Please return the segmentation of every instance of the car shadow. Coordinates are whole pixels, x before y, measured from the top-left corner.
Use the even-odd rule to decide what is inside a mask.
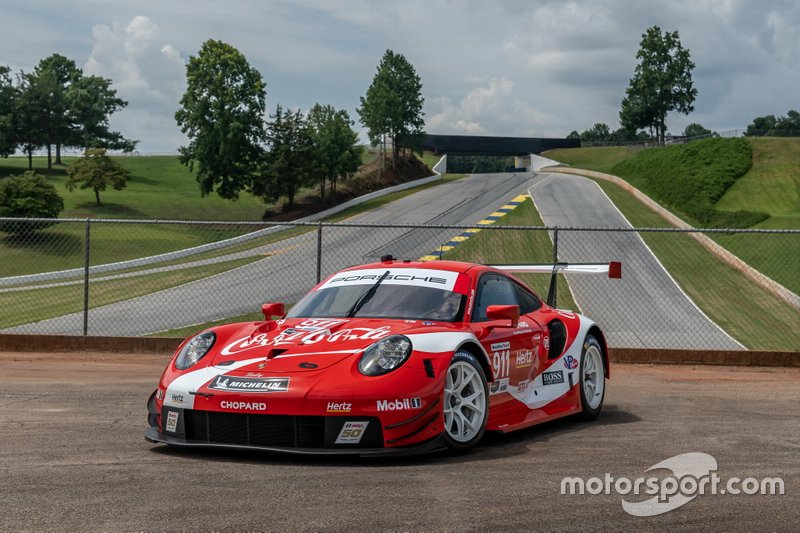
[[[196,448],[187,448],[163,445],[150,448],[153,454],[205,461],[232,462],[258,465],[311,466],[329,467],[338,466],[409,466],[439,464],[459,464],[503,458],[530,453],[530,446],[577,432],[591,431],[598,426],[604,426],[628,424],[640,421],[640,417],[616,406],[607,404],[598,418],[590,422],[580,419],[578,415],[555,420],[506,434],[495,432],[487,432],[479,445],[469,453],[461,455],[453,455],[447,452],[440,452],[411,456],[375,457],[315,455],[290,455],[267,451]]]

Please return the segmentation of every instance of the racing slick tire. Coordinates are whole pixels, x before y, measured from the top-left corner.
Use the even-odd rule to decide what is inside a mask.
[[[582,410],[581,417],[586,420],[594,420],[599,414],[603,405],[605,389],[605,370],[603,353],[601,345],[593,335],[587,335],[583,344],[580,368],[580,394]]]
[[[443,395],[444,437],[447,446],[451,453],[465,453],[472,449],[480,440],[484,433],[489,409],[489,396],[486,376],[480,364],[474,355],[465,351],[457,351],[454,356],[447,370]]]

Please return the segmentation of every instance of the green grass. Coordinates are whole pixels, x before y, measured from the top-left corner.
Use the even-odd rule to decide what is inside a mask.
[[[92,308],[133,298],[201,279],[251,263],[262,257],[248,257],[219,263],[179,270],[91,283],[89,287],[89,301]],[[0,328],[4,328],[51,318],[83,310],[83,284],[67,286],[46,288],[0,293]]]
[[[800,138],[747,138],[743,139],[722,139],[649,150],[617,166],[609,167],[608,163],[621,152],[619,148],[586,148],[552,151],[545,154],[578,167],[619,175],[649,195],[689,223],[698,227],[718,226],[746,227],[765,215],[742,215],[742,212],[758,212],[768,216],[751,227],[769,229],[800,229]],[[710,234],[711,238],[761,272],[796,293],[800,293],[800,239],[797,235],[739,234],[730,235]],[[705,208],[713,210],[713,220],[704,222],[687,213],[686,206],[676,208],[675,203],[666,202],[650,190],[648,175],[659,175],[663,183],[684,195],[695,194],[699,197],[703,195]],[[752,165],[742,177],[730,179],[748,164],[744,161],[747,151],[746,142],[752,150]],[[702,171],[687,172],[684,166],[696,163]],[[718,180],[708,173],[714,169],[727,177]],[[684,177],[670,183],[670,171]],[[619,170],[635,166],[631,174]],[[725,189],[721,188],[722,179],[731,184]],[[686,179],[694,179],[697,183],[686,183]]]
[[[443,259],[473,262],[486,264],[521,263],[551,263],[553,256],[552,243],[546,231],[533,231],[495,230],[485,229],[444,254]],[[542,226],[544,225],[538,212],[532,202],[526,201],[493,225],[507,225]],[[546,299],[549,286],[550,274],[515,274],[542,298]],[[575,310],[580,310],[573,298],[566,279],[563,275],[559,275],[557,307]]]
[[[749,349],[798,351],[800,347],[800,311],[753,283],[742,274],[711,254],[695,240],[686,234],[672,233],[641,233],[642,237],[677,283],[712,320]],[[595,180],[634,227],[671,227],[662,217],[648,208],[625,190],[612,183],[602,180]]]
[[[46,158],[40,157],[34,158],[34,169],[47,176],[48,181],[53,184],[64,199],[65,207],[62,217],[144,218],[156,219],[207,220],[260,220],[267,206],[259,200],[245,193],[236,201],[223,200],[215,193],[202,198],[195,177],[179,161],[177,156],[148,156],[144,157],[115,157],[130,173],[126,188],[120,191],[108,190],[100,193],[103,207],[97,207],[92,189],[66,191],[66,166],[55,166],[50,174],[46,168]],[[27,169],[27,159],[14,157],[0,160],[0,177],[21,172]],[[77,158],[65,157],[63,162],[68,165]]]
[[[136,169],[141,173],[150,172],[165,179],[139,178],[140,194],[127,195],[135,190],[134,179],[126,190],[110,192],[125,196],[127,214],[152,218],[182,218],[174,212],[166,212],[167,206],[173,204],[179,209],[182,202],[209,205],[210,210],[203,212],[199,219],[234,220],[237,211],[224,211],[239,205],[244,207],[251,198],[242,197],[237,203],[225,201],[215,196],[200,198],[193,178],[175,157],[127,157],[119,158],[132,172]],[[170,252],[221,240],[253,231],[253,226],[229,227],[219,226],[151,225],[123,225],[106,223],[91,225],[91,265],[103,264]],[[0,264],[0,277],[12,276],[82,267],[84,263],[84,224],[65,222],[25,237],[0,235],[0,251],[4,259]],[[421,190],[464,177],[458,174],[448,174],[438,181],[381,197],[351,208],[325,219],[328,223],[339,221],[378,207]],[[215,257],[264,245],[307,232],[314,228],[291,228],[265,237],[224,249],[211,251],[188,258],[184,261]],[[0,164],[0,175],[12,173],[23,170],[28,161],[23,158],[9,158]],[[70,193],[62,192],[68,209],[63,216],[97,217],[99,212],[74,211]],[[265,206],[258,201],[258,211],[243,209],[239,218],[259,219]],[[48,178],[62,188],[65,177],[63,167],[57,167]],[[35,158],[35,168],[40,170],[45,164],[44,158]],[[142,203],[155,202],[148,212],[143,211]],[[92,192],[82,191],[73,194],[85,194],[93,199]],[[66,163],[75,158],[64,158]],[[117,215],[126,215],[118,209]]]
[[[573,167],[607,173],[617,164],[635,155],[636,151],[630,150],[624,147],[588,147],[586,148],[574,148],[556,149],[544,152],[542,156],[555,160]]]
[[[717,138],[676,145],[642,150],[633,157],[619,163],[611,169],[611,173],[623,178],[664,205],[681,214],[696,225],[706,227],[748,227],[767,218],[767,214],[744,209],[734,212],[716,210],[715,205],[730,187],[749,170],[752,164],[752,147],[745,138]]]

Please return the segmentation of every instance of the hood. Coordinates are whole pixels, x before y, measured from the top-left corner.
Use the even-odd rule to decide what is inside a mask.
[[[244,375],[262,370],[270,372],[292,372],[317,370],[331,366],[347,358],[359,354],[376,341],[394,334],[428,331],[451,325],[436,322],[396,319],[343,318],[321,319],[296,318],[277,321],[277,328],[267,331],[263,323],[251,323],[233,332],[215,348],[211,364],[223,368],[245,360],[257,360],[226,373],[230,375]]]

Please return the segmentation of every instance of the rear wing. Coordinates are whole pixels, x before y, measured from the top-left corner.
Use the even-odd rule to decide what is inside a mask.
[[[608,274],[608,278],[617,279],[622,277],[622,273],[621,262],[613,261],[608,263],[572,263],[560,262],[552,264],[504,265],[488,265],[497,269],[512,273],[550,273],[551,277],[547,299],[548,306],[556,307],[557,291],[557,273]]]

